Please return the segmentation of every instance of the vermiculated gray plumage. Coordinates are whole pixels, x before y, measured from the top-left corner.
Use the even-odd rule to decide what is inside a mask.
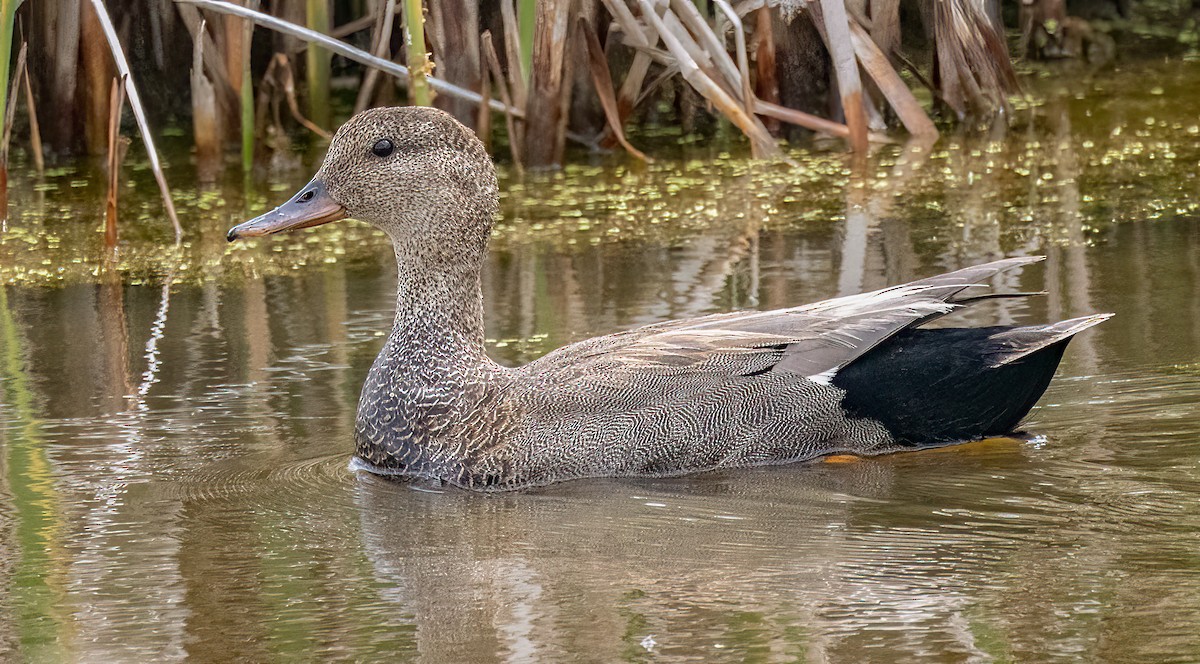
[[[905,351],[929,353],[941,330],[899,334],[979,299],[963,293],[1001,272],[1041,259],[1005,259],[882,290],[782,310],[727,313],[661,323],[591,339],[559,349],[521,368],[502,368],[484,353],[480,271],[497,203],[495,170],[476,137],[446,114],[427,108],[396,108],[362,112],[339,130],[314,182],[352,216],[377,225],[389,235],[395,247],[399,280],[395,325],[369,373],[360,399],[356,429],[356,454],[360,466],[377,473],[431,478],[475,490],[506,490],[595,476],[667,476],[712,469],[792,462],[840,453],[872,455],[944,441],[944,430],[969,438],[993,433],[988,427],[1015,425],[1044,389],[1058,359],[1036,365],[1025,358],[1042,357],[1079,331],[1106,318],[1098,316],[1046,326],[953,336],[969,361],[946,365],[949,371],[996,371],[994,384],[1025,383],[1017,403],[984,408],[988,416],[930,417],[953,425],[925,436],[918,419],[875,407],[870,378],[846,369],[895,355],[899,359],[878,369],[892,381],[904,379],[891,369],[914,359]],[[270,214],[231,230],[230,239],[298,227],[306,215],[300,195]],[[385,138],[395,144],[397,154],[380,158],[370,147]],[[839,383],[861,385],[852,401]],[[908,428],[899,438],[888,426],[903,421]],[[290,218],[276,227],[260,219]]]

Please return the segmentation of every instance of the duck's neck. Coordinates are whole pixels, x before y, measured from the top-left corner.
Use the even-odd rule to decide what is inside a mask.
[[[432,460],[459,438],[460,425],[470,422],[491,386],[489,379],[499,368],[483,351],[484,332],[480,280],[481,252],[465,256],[441,256],[396,242],[398,281],[395,322],[390,335],[367,376],[359,402],[356,430],[356,456],[375,467],[440,477],[459,472],[442,461]]]
[[[395,321],[390,342],[412,362],[476,362],[484,359],[484,328],[480,273],[482,266],[482,240],[478,252],[475,246],[464,252],[442,247],[412,247],[401,241],[395,241],[398,281]]]

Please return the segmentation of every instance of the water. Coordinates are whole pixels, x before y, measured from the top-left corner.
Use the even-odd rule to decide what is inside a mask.
[[[559,176],[506,184],[505,212],[485,273],[489,344],[498,360],[521,363],[566,342],[656,320],[742,307],[777,307],[875,287],[1005,255],[1046,253],[1047,262],[1006,278],[1005,287],[1048,291],[1025,306],[996,303],[965,316],[968,323],[1042,321],[1110,310],[1118,316],[1077,339],[1027,428],[1033,436],[860,461],[732,471],[668,480],[587,480],[501,497],[422,490],[348,471],[357,391],[390,322],[394,274],[382,237],[350,223],[229,249],[222,230],[307,180],[307,173],[284,174],[244,199],[238,188],[183,193],[190,245],[170,251],[149,180],[137,172],[124,205],[135,211],[115,266],[106,267],[97,232],[96,192],[83,167],[14,189],[15,215],[0,244],[0,413],[0,654],[31,661],[264,661],[290,659],[465,661],[1194,661],[1200,654],[1200,217],[1196,211],[1200,100],[1181,92],[1200,81],[1200,64],[1153,65],[1058,87],[1043,81],[1042,102],[1018,108],[1012,131],[980,138],[946,137],[928,159],[899,147],[883,149],[866,178],[850,178],[838,154],[797,154],[800,166],[760,165],[694,145],[677,161],[617,169],[604,159]]]

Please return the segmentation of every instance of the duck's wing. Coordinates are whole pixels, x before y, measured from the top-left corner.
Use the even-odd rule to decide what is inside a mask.
[[[1039,261],[1040,257],[1001,260],[871,292],[791,308],[760,312],[736,312],[657,324],[592,339],[561,348],[528,365],[526,371],[586,375],[608,372],[624,376],[631,370],[757,375],[767,372],[788,372],[827,383],[837,371],[896,333],[945,314],[980,297],[958,297],[967,289],[982,285],[999,272]]]

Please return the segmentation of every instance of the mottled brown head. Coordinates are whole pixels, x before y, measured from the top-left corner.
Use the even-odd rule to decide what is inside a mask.
[[[230,229],[229,240],[312,226],[349,216],[370,223],[387,232],[399,249],[406,247],[419,253],[453,251],[460,256],[465,252],[481,254],[490,230],[498,199],[495,169],[481,142],[453,117],[437,109],[422,107],[371,108],[353,117],[336,132],[326,156],[314,179],[292,198],[274,211]]]

